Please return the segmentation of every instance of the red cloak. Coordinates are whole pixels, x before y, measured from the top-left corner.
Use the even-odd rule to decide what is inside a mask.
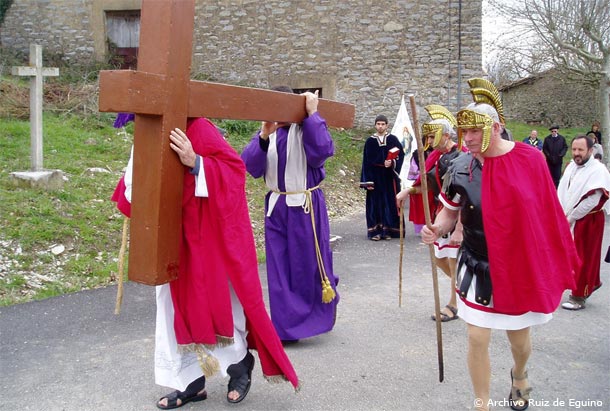
[[[598,204],[591,212],[581,219],[576,221],[574,227],[574,239],[577,250],[582,262],[582,266],[576,278],[576,287],[571,290],[574,297],[585,298],[591,295],[595,290],[601,286],[600,273],[601,255],[601,251],[605,221],[605,213],[602,207],[608,199],[608,192],[604,190]],[[595,191],[594,189],[583,197],[583,199]]]
[[[423,194],[419,193],[409,195],[409,220],[415,224],[419,224],[423,225],[426,224],[424,207]],[[428,156],[425,161],[425,169],[427,173],[435,164],[442,154],[437,150],[433,150]],[[434,220],[435,212],[434,214],[435,204],[434,195],[431,190],[428,190],[428,201],[431,219]],[[421,178],[422,174],[421,169],[418,178],[413,182],[413,187],[421,186]]]
[[[574,279],[580,263],[568,223],[558,199],[554,185],[543,157],[540,152],[517,141],[514,148],[505,155],[485,158],[482,177],[482,200],[484,232],[487,242],[493,293],[494,309],[501,313],[517,315],[530,311],[550,314],[557,308],[564,290],[574,288]]]

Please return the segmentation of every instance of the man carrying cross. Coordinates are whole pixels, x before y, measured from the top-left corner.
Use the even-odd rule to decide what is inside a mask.
[[[159,332],[166,337],[168,346],[177,345],[176,362],[166,369],[167,380],[157,373],[157,381],[172,386],[176,391],[162,398],[156,405],[163,409],[175,408],[188,402],[205,399],[204,376],[223,369],[231,376],[227,398],[231,402],[242,401],[249,389],[253,360],[244,347],[243,336],[246,329],[248,346],[257,349],[263,373],[272,379],[286,379],[298,388],[298,379],[282,347],[264,306],[252,231],[245,196],[245,167],[238,155],[224,140],[213,125],[201,117],[250,120],[301,121],[306,115],[305,97],[255,89],[189,80],[195,7],[195,0],[142,0],[138,71],[109,71],[100,73],[100,111],[135,113],[133,163],[133,216],[130,227],[129,279],[147,284],[159,286],[159,315],[166,321],[159,321]],[[328,110],[327,120],[337,127],[352,127],[355,109],[352,105],[320,101],[320,110]],[[232,358],[224,359],[217,349],[228,346],[235,348]],[[241,316],[236,299],[244,309]],[[171,134],[172,146],[166,141]],[[238,347],[241,338],[243,347]]]
[[[161,398],[156,405],[161,409],[177,408],[189,402],[206,400],[205,379],[219,371],[223,376],[230,375],[227,400],[232,403],[241,402],[249,391],[254,358],[248,350],[249,346],[257,349],[264,375],[270,378],[288,379],[296,388],[298,384],[297,377],[282,347],[264,306],[257,265],[257,260],[245,193],[245,167],[239,156],[224,139],[213,124],[206,119],[201,118],[188,121],[186,134],[177,128],[170,133],[170,146],[178,155],[184,167],[184,186],[182,203],[183,219],[179,274],[177,279],[156,287],[157,309],[155,356],[155,368],[156,382],[160,385],[172,387],[175,391]],[[129,167],[112,199],[124,205],[131,190],[131,171]]]

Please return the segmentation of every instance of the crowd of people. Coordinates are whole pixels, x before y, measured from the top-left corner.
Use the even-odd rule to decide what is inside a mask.
[[[404,237],[399,225],[401,214],[409,204],[409,219],[425,244],[434,245],[435,263],[450,279],[450,296],[437,321],[448,322],[461,318],[467,325],[467,365],[475,397],[481,400],[479,409],[488,410],[492,375],[489,349],[491,330],[505,330],[513,363],[507,382],[510,407],[516,411],[528,408],[531,390],[527,366],[532,348],[531,327],[549,322],[555,309],[584,310],[588,299],[601,285],[600,268],[605,214],[610,214],[610,173],[602,163],[601,136],[597,122],[589,133],[572,139],[570,147],[556,124],[549,128],[550,134],[542,141],[535,129],[521,142],[515,142],[506,127],[500,96],[493,84],[483,79],[470,79],[469,84],[473,102],[454,114],[440,105],[425,106],[430,118],[421,125],[424,164],[420,163],[417,153],[406,153],[398,138],[388,132],[389,120],[382,114],[374,118],[375,131],[364,143],[360,186],[366,190],[367,239],[375,241]],[[337,315],[339,278],[334,272],[326,201],[321,186],[325,176],[325,163],[334,153],[334,144],[325,121],[318,111],[318,93],[305,92],[306,117],[301,124],[264,121],[240,156],[225,140],[220,130],[206,118],[190,119],[185,130],[171,130],[167,141],[184,167],[183,224],[178,279],[157,287],[157,310],[155,360],[155,383],[174,389],[155,404],[159,409],[170,409],[206,399],[205,380],[217,373],[229,377],[226,401],[240,403],[249,392],[255,359],[250,350],[255,348],[265,377],[289,380],[296,389],[300,382],[283,346],[333,330]],[[265,198],[265,246],[269,299],[269,314],[263,302],[257,259],[245,192],[245,175],[263,179],[269,190]],[[120,181],[113,197],[121,211],[129,217],[132,184],[131,160],[124,177]],[[534,225],[527,217],[533,203],[544,206]],[[411,184],[401,190],[400,170],[408,165]],[[429,196],[431,220],[428,225],[423,217],[423,196]],[[121,127],[134,116],[120,115],[115,126]],[[570,148],[572,158],[562,174],[564,158]],[[282,85],[274,90],[292,94],[291,88]],[[572,291],[567,301],[560,303],[565,289]],[[530,243],[534,239],[537,248],[513,246]],[[427,182],[428,192],[422,192],[422,178]]]

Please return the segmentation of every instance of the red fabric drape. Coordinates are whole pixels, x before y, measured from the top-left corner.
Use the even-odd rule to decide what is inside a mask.
[[[573,288],[575,275],[579,268],[580,263],[566,217],[563,212],[547,167],[539,153],[522,143],[517,142],[512,151],[504,155],[485,159],[482,178],[483,225],[487,242],[493,289],[494,308],[499,312],[509,314],[521,314],[529,311],[551,313],[557,308],[564,290]]]

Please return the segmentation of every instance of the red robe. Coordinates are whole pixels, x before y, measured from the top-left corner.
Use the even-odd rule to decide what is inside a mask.
[[[409,221],[413,222],[413,224],[418,224],[422,225],[426,224],[424,207],[423,194],[418,193],[409,195],[410,200],[409,211]],[[438,150],[433,150],[428,156],[425,161],[425,165],[424,170],[429,171],[439,159],[441,154]],[[428,190],[428,201],[431,219],[433,220],[435,215],[434,211],[436,207],[435,205],[434,194],[432,190]],[[422,174],[421,169],[418,178],[413,182],[413,187],[421,186],[421,178]]]
[[[209,197],[195,197],[195,177],[185,167],[183,198],[183,234],[180,251],[180,265],[178,278],[170,283],[175,314],[174,325],[178,345],[200,344],[211,346],[217,345],[217,337],[232,337],[234,332],[230,297],[229,280],[242,305],[247,321],[249,347],[258,351],[263,373],[266,377],[284,376],[296,388],[298,384],[298,378],[266,311],[258,270],[258,263],[245,192],[245,167],[240,157],[219,133],[214,125],[206,119],[200,118],[188,122],[186,133],[196,153],[202,157]]]
[[[584,217],[576,221],[574,227],[574,239],[578,253],[582,261],[582,266],[576,279],[576,287],[572,289],[572,296],[580,298],[585,298],[591,295],[595,290],[601,286],[600,273],[601,251],[605,221],[605,213],[602,207],[608,200],[609,196],[607,191],[603,190],[602,196],[597,206],[588,214]],[[585,194],[585,197],[593,193],[592,192]]]
[[[548,313],[555,311],[561,299],[564,290],[574,288],[574,279],[580,263],[568,223],[558,199],[555,188],[544,159],[539,152],[517,141],[513,150],[502,156],[485,158],[482,179],[482,200],[484,232],[487,242],[493,293],[494,309],[500,313],[518,315],[529,311]]]

